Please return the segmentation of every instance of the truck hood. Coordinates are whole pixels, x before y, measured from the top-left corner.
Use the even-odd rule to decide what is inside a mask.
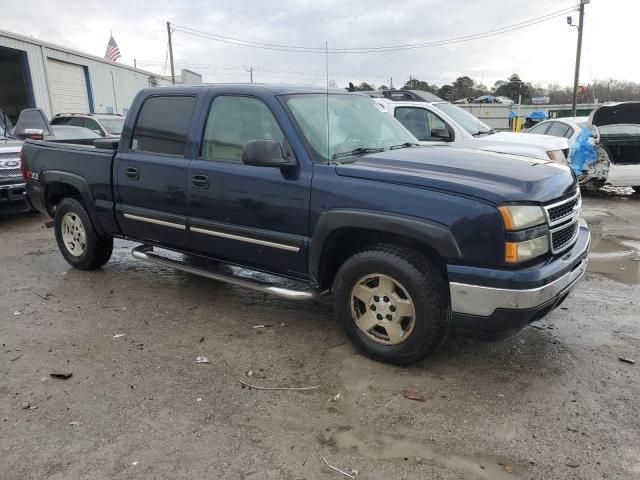
[[[589,119],[590,124],[599,127],[609,125],[631,124],[640,125],[640,102],[622,102],[602,105],[591,113]]]
[[[498,152],[522,155],[548,160],[549,158],[546,152],[550,151],[567,150],[569,147],[568,139],[563,138],[534,134],[527,134],[512,132],[499,132],[497,133],[480,138],[478,144],[480,149]]]
[[[463,195],[472,196],[495,204],[512,201],[528,201],[545,203],[572,192],[578,187],[570,169],[549,160],[541,161],[525,157],[442,146],[427,147],[392,150],[364,156],[351,163],[338,165],[336,169],[337,175],[441,190]]]
[[[9,139],[0,136],[0,153],[9,153],[20,152],[21,148],[22,148],[23,142],[19,140]]]

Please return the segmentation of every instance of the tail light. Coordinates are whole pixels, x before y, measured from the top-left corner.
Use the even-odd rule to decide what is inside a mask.
[[[19,157],[20,161],[20,171],[22,176],[25,181],[30,180],[32,177],[32,172],[28,170],[27,171],[25,167],[24,156],[24,149],[21,149]]]

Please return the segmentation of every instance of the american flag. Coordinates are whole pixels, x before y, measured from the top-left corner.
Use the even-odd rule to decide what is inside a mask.
[[[111,61],[115,62],[121,55],[120,51],[112,35],[109,40],[104,58]]]

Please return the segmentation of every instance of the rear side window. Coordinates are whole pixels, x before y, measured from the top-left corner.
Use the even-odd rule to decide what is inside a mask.
[[[201,153],[201,158],[205,159],[227,161],[241,163],[244,146],[251,140],[274,140],[282,146],[284,136],[275,118],[267,106],[261,101],[255,98],[230,96],[219,96],[213,101],[209,114],[204,132]]]
[[[149,97],[142,105],[132,136],[131,149],[135,151],[180,156],[184,155],[187,134],[196,102],[196,97],[179,96]]]
[[[565,136],[570,128],[569,126],[563,123],[559,122],[553,122],[547,133],[547,135],[549,135],[559,137],[565,137]]]

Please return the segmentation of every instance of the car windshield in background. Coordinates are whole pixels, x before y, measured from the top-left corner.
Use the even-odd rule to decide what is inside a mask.
[[[394,118],[386,112],[382,112],[371,98],[362,95],[352,94],[294,94],[284,96],[286,105],[302,133],[312,149],[317,163],[327,162],[335,160],[343,162],[349,158],[377,151],[387,150],[391,147],[409,147],[418,144],[418,140]],[[329,132],[326,131],[329,123]]]
[[[108,133],[114,135],[121,135],[124,124],[125,119],[122,117],[113,117],[113,118],[102,117],[98,119]]]
[[[443,112],[463,127],[466,131],[472,135],[480,135],[493,133],[493,129],[463,109],[455,105],[448,103],[438,103],[434,106]]]
[[[75,140],[95,138],[101,138],[101,136],[95,132],[86,128],[81,127],[58,125],[53,125],[50,127],[53,135],[56,140]]]

